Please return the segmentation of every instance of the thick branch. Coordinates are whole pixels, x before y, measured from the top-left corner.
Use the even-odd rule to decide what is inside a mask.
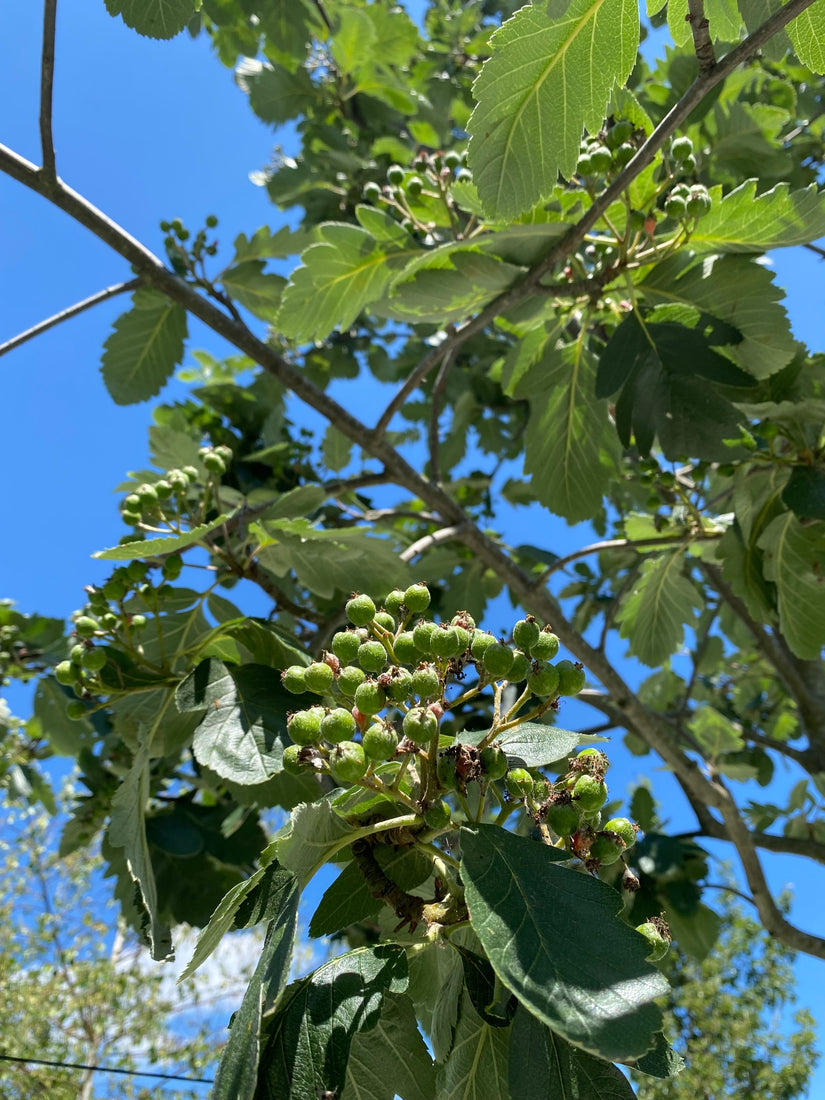
[[[44,0],[44,11],[43,40],[41,62],[41,79],[39,124],[41,141],[43,173],[53,181],[57,178],[55,154],[52,129],[52,108],[55,53],[55,35],[57,0]]]
[[[690,25],[693,37],[694,49],[700,68],[700,73],[708,72],[714,68],[716,61],[712,43],[710,37],[708,20],[705,15],[703,0],[688,0],[688,13],[686,18]]]
[[[0,357],[37,336],[83,312],[109,299],[137,288],[141,284],[138,278],[113,285],[57,313],[0,345]]]

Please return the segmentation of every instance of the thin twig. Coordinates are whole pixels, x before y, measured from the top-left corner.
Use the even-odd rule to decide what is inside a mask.
[[[0,356],[4,355],[37,336],[65,321],[109,299],[137,288],[141,282],[139,277],[125,282],[113,285],[57,313],[0,345]]]
[[[825,249],[815,244],[811,243],[807,243],[802,246],[818,255],[821,259],[825,259]]]
[[[41,62],[40,112],[39,121],[42,155],[42,172],[50,181],[56,181],[57,177],[55,152],[52,129],[52,108],[55,53],[55,35],[57,0],[44,0],[43,40]]]
[[[450,325],[446,338],[433,348],[412,372],[389,403],[376,424],[374,431],[379,436],[384,434],[395,415],[405,402],[432,370],[436,368],[444,356],[464,342],[463,329],[457,330]]]
[[[714,51],[709,32],[709,22],[705,15],[703,0],[688,0],[688,12],[686,19],[690,25],[692,33],[695,53],[699,63],[700,73],[711,72],[716,64]]]
[[[428,431],[428,442],[430,462],[430,478],[436,484],[442,484],[439,449],[440,445],[439,428],[439,422],[441,410],[441,402],[446,386],[448,374],[454,357],[454,352],[449,348],[445,354],[434,383],[431,399],[431,413]]]
[[[572,562],[595,553],[611,549],[637,548],[644,549],[658,548],[665,549],[673,546],[688,545],[691,541],[720,539],[723,533],[688,532],[669,538],[665,536],[640,539],[617,539],[603,540],[570,553],[550,564],[534,582],[536,587],[542,587],[553,574],[559,571]]]
[[[433,532],[419,539],[404,550],[399,556],[401,561],[408,563],[414,558],[438,543],[459,537],[461,533],[461,526],[451,526]]]

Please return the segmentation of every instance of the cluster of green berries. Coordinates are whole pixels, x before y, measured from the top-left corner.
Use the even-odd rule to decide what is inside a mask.
[[[178,515],[190,489],[202,476],[195,466],[187,465],[180,469],[171,469],[153,483],[141,483],[129,492],[121,503],[121,516],[126,525],[134,527],[143,522],[154,524],[167,518],[167,509],[171,517]],[[207,470],[219,477],[225,473],[233,457],[232,449],[224,444],[218,446],[200,448],[200,459]]]
[[[616,174],[629,163],[635,155],[644,137],[643,131],[637,131],[629,120],[618,120],[595,137],[582,142],[576,169],[576,174],[583,177],[603,176],[608,178]]]
[[[693,220],[703,217],[708,213],[711,207],[711,199],[707,188],[701,184],[688,185],[684,183],[678,183],[671,190],[664,201],[663,207],[666,214],[673,219],[682,221]]]
[[[693,143],[690,138],[684,135],[679,135],[672,140],[669,150],[669,157],[672,166],[676,173],[690,175],[696,171],[697,163],[694,153]]]
[[[423,151],[416,156],[410,169],[396,163],[391,164],[387,171],[386,181],[383,185],[376,181],[370,181],[363,188],[362,196],[365,201],[374,204],[386,204],[404,213],[411,203],[415,204],[423,194],[430,198],[441,199],[453,182],[471,182],[473,177],[471,170],[467,166],[467,153],[454,150],[431,153]],[[415,223],[411,217],[401,221],[409,231],[415,228]]]
[[[214,215],[209,215],[205,220],[205,227],[197,232],[193,239],[190,232],[178,218],[168,221],[160,221],[160,229],[165,234],[164,246],[172,268],[176,274],[183,276],[191,272],[194,264],[202,261],[205,256],[214,256],[217,252],[217,241],[208,241],[207,229],[212,230],[218,226],[218,218]]]

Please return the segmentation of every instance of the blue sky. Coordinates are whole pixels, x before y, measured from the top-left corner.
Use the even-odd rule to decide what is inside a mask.
[[[107,15],[102,1],[64,0],[59,10],[54,122],[58,172],[71,185],[154,250],[161,252],[160,220],[179,217],[196,229],[210,212],[220,216],[219,236],[228,250],[235,236],[282,217],[247,176],[268,161],[274,134],[254,117],[229,73],[211,56],[205,39],[154,43],[138,37]],[[81,602],[82,586],[105,575],[90,553],[113,542],[122,530],[112,489],[125,471],[145,465],[150,406],[117,407],[106,394],[98,370],[101,346],[127,299],[116,299],[42,336],[1,359],[4,465],[0,478],[5,521],[0,547],[0,594],[15,598],[22,609],[67,616]],[[9,179],[0,176],[0,342],[57,311],[130,275],[127,266],[89,233]],[[0,76],[0,141],[33,160],[40,159],[37,126],[41,5],[9,5],[3,19],[8,48]],[[777,256],[776,265],[799,337],[821,347],[823,268],[812,254],[797,249]],[[795,896],[794,916],[803,927],[821,928],[822,869],[785,857],[772,857],[765,865],[776,892],[791,883]],[[648,772],[676,827],[692,827],[671,779],[648,758],[632,758],[617,743],[610,751],[614,765],[613,794],[621,796],[629,785]],[[545,512],[530,538],[560,552],[582,544],[584,538]],[[798,966],[800,999],[812,1008],[821,1000],[825,963],[805,958]],[[196,324],[190,323],[190,349],[204,347],[217,357],[231,350]],[[502,600],[492,611],[491,628],[511,625],[512,617]],[[592,724],[592,716],[572,709],[562,717],[565,725]],[[825,1095],[825,1069],[819,1069],[810,1096]],[[175,382],[161,395],[168,400],[186,389]],[[509,531],[516,542],[528,532]],[[360,409],[372,395],[359,394]]]

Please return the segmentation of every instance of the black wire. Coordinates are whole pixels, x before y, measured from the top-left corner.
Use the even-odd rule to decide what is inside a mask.
[[[35,1064],[53,1067],[77,1069],[99,1072],[117,1073],[125,1075],[148,1077],[207,1084],[213,1084],[215,1079],[201,1078],[146,1071],[138,1071],[121,1068],[97,1066],[59,1061],[52,1061],[35,1058],[21,1058],[0,1054],[0,1060],[25,1064]]]

